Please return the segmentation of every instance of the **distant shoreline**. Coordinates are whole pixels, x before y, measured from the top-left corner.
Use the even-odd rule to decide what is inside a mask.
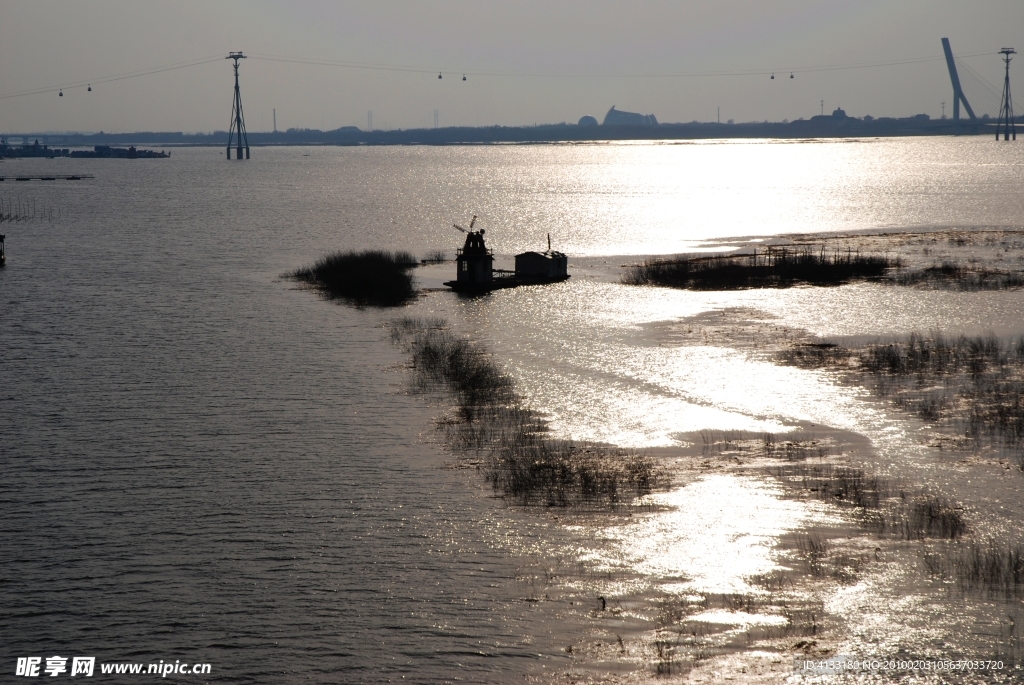
[[[590,143],[632,141],[732,139],[770,139],[789,140],[831,138],[995,135],[996,120],[958,121],[917,116],[909,118],[887,118],[871,119],[820,117],[790,122],[710,123],[695,122],[652,126],[581,126],[573,124],[557,124],[526,127],[458,127],[377,131],[367,131],[354,127],[345,127],[329,131],[310,129],[292,129],[282,132],[257,132],[248,134],[249,147],[330,145],[337,146],[386,145],[458,145],[573,142]],[[66,147],[88,147],[98,145],[153,145],[191,147],[227,147],[228,134],[225,130],[211,133],[156,132],[113,133],[9,133],[4,136],[12,146],[19,137],[28,143],[37,140],[43,145]],[[1016,119],[1024,126],[1024,116]]]

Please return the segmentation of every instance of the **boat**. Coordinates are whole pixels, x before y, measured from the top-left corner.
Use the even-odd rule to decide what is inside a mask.
[[[477,293],[525,285],[540,285],[560,282],[568,279],[566,254],[551,250],[550,233],[548,237],[548,249],[543,252],[527,252],[515,255],[515,271],[493,268],[493,253],[485,244],[485,229],[472,230],[477,218],[474,214],[468,231],[455,223],[454,227],[467,235],[464,245],[457,253],[456,262],[457,273],[455,280],[444,282],[447,286],[458,292]]]
[[[143,159],[170,158],[170,153],[162,150],[158,151],[143,149],[138,149],[133,146],[126,148],[120,148],[107,145],[95,145],[93,151],[77,150],[71,152],[69,156],[73,158],[108,158]]]

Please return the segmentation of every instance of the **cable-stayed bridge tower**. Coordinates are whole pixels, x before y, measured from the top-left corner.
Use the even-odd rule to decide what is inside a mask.
[[[997,124],[996,135],[996,139],[998,142],[1001,130],[1005,140],[1016,139],[1016,134],[1010,87],[1009,72],[1009,66],[1012,56],[1017,52],[1012,48],[1003,48],[1000,52],[1005,62],[1005,78],[999,117]]]
[[[961,86],[954,58],[948,38],[944,37],[941,39],[953,89],[953,121],[957,123],[960,119],[960,103],[963,103],[970,119],[974,122],[977,118],[974,112],[964,94]]]
[[[233,107],[227,149],[227,159],[231,159],[232,142],[237,134],[236,159],[241,160],[244,146],[245,155],[244,159],[250,158],[241,100],[239,82],[239,60],[247,57],[241,52],[232,52],[225,58],[235,60],[233,65],[235,81]]]

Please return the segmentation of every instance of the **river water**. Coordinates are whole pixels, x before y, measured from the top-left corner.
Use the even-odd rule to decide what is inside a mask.
[[[487,345],[559,436],[654,449],[679,445],[700,430],[783,431],[816,423],[866,434],[883,456],[911,450],[913,428],[825,374],[776,366],[720,344],[674,345],[657,334],[657,325],[730,308],[753,309],[820,336],[893,335],[924,329],[1024,333],[1024,303],[1018,294],[903,291],[871,286],[731,294],[638,290],[616,283],[616,269],[631,256],[687,251],[727,237],[879,228],[1024,227],[1024,152],[982,137],[805,142],[742,141],[654,144],[256,149],[250,162],[227,162],[219,149],[181,149],[165,160],[5,160],[2,174],[86,173],[94,179],[0,184],[0,198],[47,219],[5,223],[8,261],[0,276],[0,666],[11,674],[18,656],[95,656],[98,663],[209,662],[212,675],[185,682],[519,682],[576,666],[567,646],[586,638],[598,585],[561,586],[558,601],[536,601],[554,588],[550,577],[538,585],[538,559],[594,569],[628,568],[644,587],[737,590],[748,576],[774,568],[773,540],[829,512],[780,499],[774,485],[720,475],[660,496],[669,515],[645,518],[638,535],[507,506],[474,470],[450,469],[432,423],[446,409],[443,400],[410,394],[403,352],[389,343],[383,324],[397,316],[440,316]],[[399,310],[359,309],[321,300],[280,275],[333,249],[454,250],[462,241],[450,225],[474,214],[500,258],[552,242],[570,255],[571,281],[548,288],[520,288],[473,300],[433,291]],[[697,524],[670,515],[709,502],[727,503]],[[438,287],[451,265],[421,270],[421,285]]]

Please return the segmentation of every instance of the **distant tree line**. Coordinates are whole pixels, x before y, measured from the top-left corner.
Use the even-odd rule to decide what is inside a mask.
[[[294,128],[278,132],[248,132],[250,146],[293,145],[399,145],[418,144],[431,145],[497,143],[541,143],[545,142],[733,138],[791,138],[942,135],[990,135],[994,130],[995,120],[954,122],[950,119],[931,119],[924,115],[905,118],[816,117],[788,122],[755,122],[728,124],[712,122],[664,123],[654,126],[617,125],[613,126],[582,126],[566,123],[518,127],[501,126],[382,130],[367,131],[352,126],[327,131]],[[10,134],[8,138],[22,137],[53,146],[144,145],[226,147],[228,138],[226,130],[209,133],[160,132],[109,133],[38,133]]]

